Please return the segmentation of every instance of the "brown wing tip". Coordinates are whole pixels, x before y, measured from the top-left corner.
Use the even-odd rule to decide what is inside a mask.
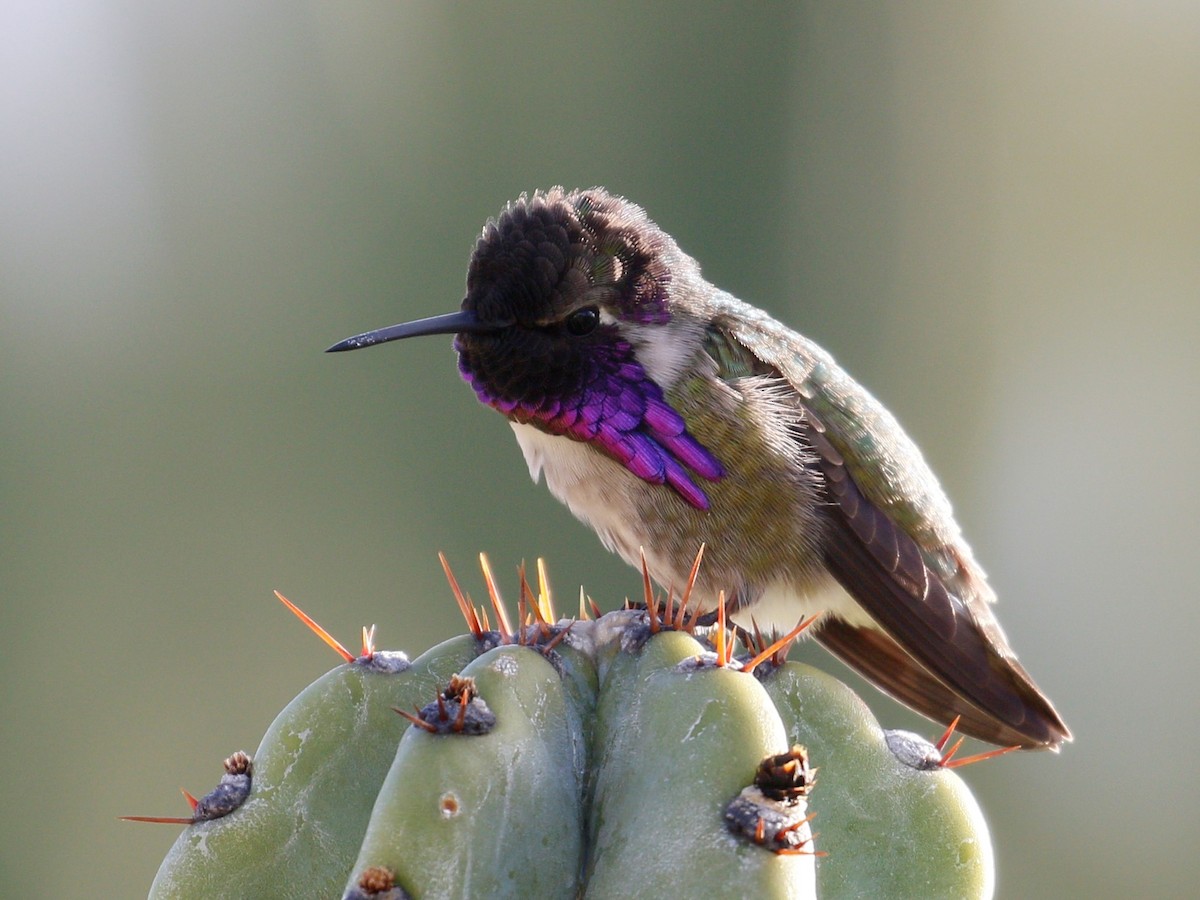
[[[1048,700],[1024,677],[1014,686],[1013,703],[1020,703],[1022,714],[1018,717],[1000,717],[967,700],[950,688],[902,649],[897,641],[878,628],[854,626],[838,618],[826,616],[817,635],[818,641],[883,692],[932,720],[945,724],[960,716],[958,730],[975,738],[1003,746],[1018,745],[1023,749],[1059,752],[1063,744],[1072,740],[1072,734]]]
[[[1046,723],[1048,728],[1052,731],[1052,736],[1042,743],[1022,748],[1025,749],[1042,749],[1057,753],[1061,751],[1063,744],[1074,741],[1074,736],[1056,713],[1054,720]]]

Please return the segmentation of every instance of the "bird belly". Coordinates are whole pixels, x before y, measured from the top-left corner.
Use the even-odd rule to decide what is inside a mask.
[[[681,591],[699,543],[679,555],[664,550],[663,542],[639,512],[648,487],[619,464],[584,443],[547,433],[529,424],[510,422],[534,482],[544,479],[552,495],[567,506],[576,517],[596,531],[606,547],[634,567],[640,567],[642,551],[654,581]],[[768,580],[749,603],[733,615],[734,620],[749,629],[754,621],[763,630],[789,631],[801,618],[824,611],[857,626],[875,626],[874,621],[827,572],[814,575],[809,567],[804,574],[784,575]],[[715,609],[718,591],[733,592],[736,583],[732,573],[723,577],[709,566],[694,597],[698,609]],[[737,559],[725,561],[736,569]]]

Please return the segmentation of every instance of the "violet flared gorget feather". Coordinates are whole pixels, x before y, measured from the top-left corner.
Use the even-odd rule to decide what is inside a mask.
[[[548,432],[592,444],[616,459],[640,479],[656,484],[669,484],[689,505],[702,510],[709,509],[709,501],[688,470],[707,480],[719,480],[725,473],[720,461],[688,432],[683,418],[665,401],[662,391],[635,359],[631,344],[621,341],[596,345],[587,357],[587,364],[579,369],[578,383],[569,389],[535,398],[512,399],[499,396],[471,369],[471,355],[461,341],[456,341],[460,372],[481,401],[517,421],[533,424]]]

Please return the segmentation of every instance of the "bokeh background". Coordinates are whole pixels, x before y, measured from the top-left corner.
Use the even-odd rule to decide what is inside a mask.
[[[350,333],[456,308],[477,229],[509,199],[533,187],[605,185],[642,203],[718,283],[816,337],[899,415],[943,478],[970,539],[1001,594],[1000,616],[1022,657],[1078,735],[1061,756],[1023,754],[966,771],[995,831],[1001,897],[1183,896],[1195,890],[1198,788],[1197,507],[1200,500],[1200,7],[1191,2],[922,3],[657,4],[203,3],[7,0],[0,4],[0,747],[0,895],[134,897],[144,893],[176,829],[117,823],[123,813],[182,814],[178,785],[206,791],[230,750],[253,749],[276,710],[337,660],[272,599],[278,587],[352,644],[360,624],[379,622],[383,645],[418,651],[459,628],[434,554],[445,549],[474,594],[482,588],[473,555],[485,549],[513,592],[518,561],[545,556],[561,598],[586,589],[607,607],[637,590],[637,579],[528,477],[507,425],[457,380],[447,337],[337,357],[320,351]],[[874,705],[886,724],[935,730],[885,700]]]

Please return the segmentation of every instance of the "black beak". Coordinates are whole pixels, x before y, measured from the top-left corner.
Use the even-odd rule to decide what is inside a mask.
[[[391,326],[350,337],[327,348],[326,352],[339,352],[358,349],[414,336],[460,333],[477,333],[495,331],[503,327],[506,323],[484,323],[479,321],[473,312],[463,311],[425,318]]]

